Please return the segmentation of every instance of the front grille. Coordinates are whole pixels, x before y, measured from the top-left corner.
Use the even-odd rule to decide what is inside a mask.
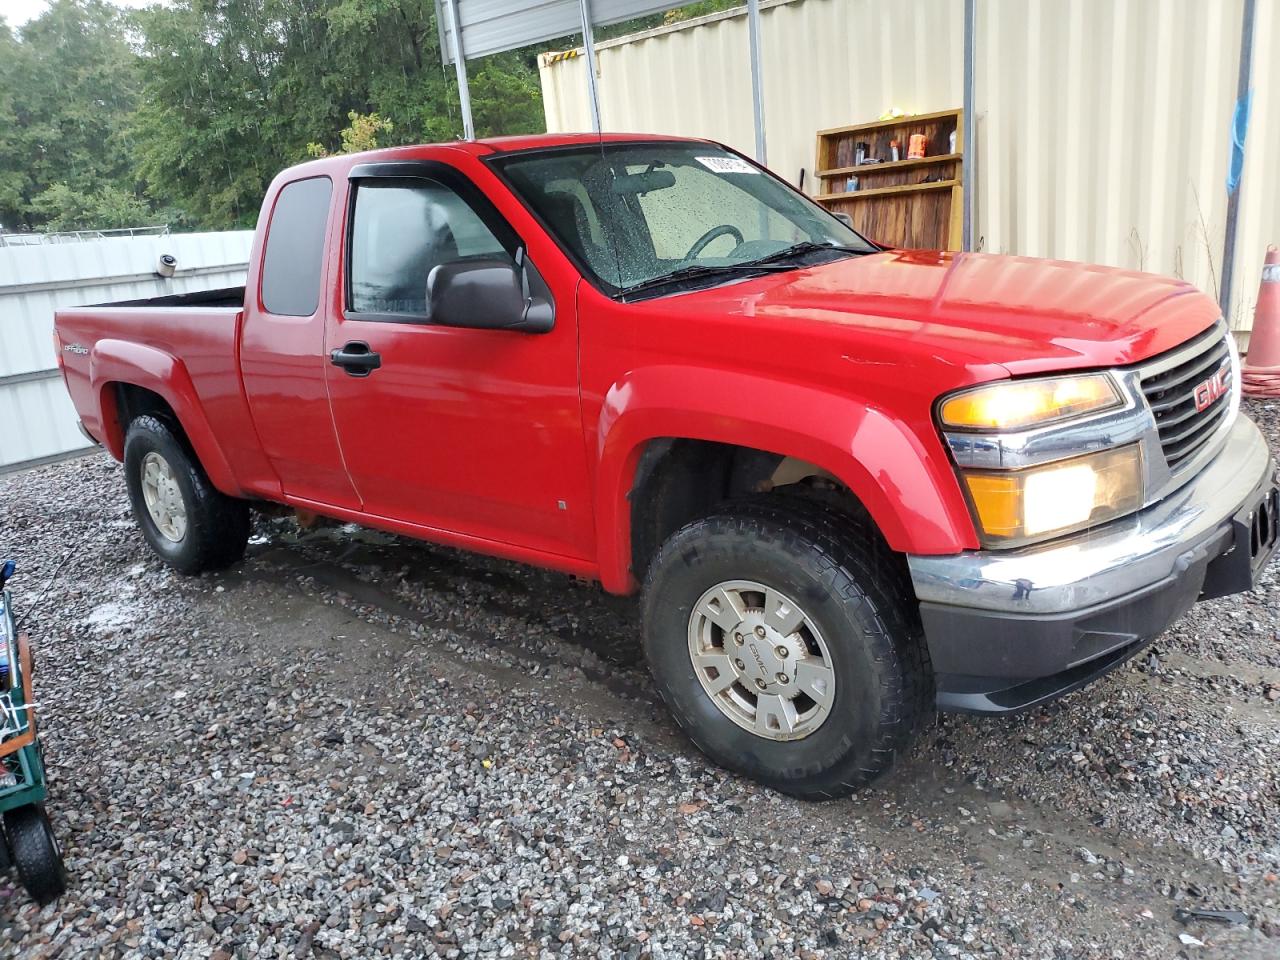
[[[1197,389],[1229,362],[1230,354],[1227,336],[1220,324],[1193,340],[1147,365],[1154,372],[1142,374],[1141,388],[1155,417],[1162,449],[1171,471],[1187,461],[1208,444],[1230,413],[1233,382],[1229,382],[1228,389],[1201,409],[1197,409]],[[1168,365],[1169,360],[1176,360],[1173,366]]]

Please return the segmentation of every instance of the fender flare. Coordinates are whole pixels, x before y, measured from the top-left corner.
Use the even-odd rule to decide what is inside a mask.
[[[972,521],[953,471],[938,440],[932,450],[911,427],[884,409],[856,397],[834,394],[812,386],[764,378],[736,371],[680,366],[654,366],[633,371],[606,392],[597,425],[596,519],[601,583],[609,592],[626,593],[637,588],[631,572],[631,493],[641,455],[649,441],[662,438],[682,438],[736,444],[804,460],[836,476],[861,501],[893,550],[914,553],[952,553],[978,546]]]
[[[162,397],[174,412],[198,459],[213,485],[222,492],[234,496],[242,495],[228,461],[209,423],[189,372],[181,360],[154,347],[117,339],[103,339],[94,346],[90,359],[89,378],[93,395],[98,398],[103,444],[115,459],[123,460],[125,426],[120,423],[114,386],[120,384],[142,387]]]

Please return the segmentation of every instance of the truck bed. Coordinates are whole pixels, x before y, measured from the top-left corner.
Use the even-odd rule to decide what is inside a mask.
[[[244,287],[115,304],[61,309],[55,311],[55,324],[65,381],[86,430],[119,458],[122,454],[123,430],[116,417],[117,383],[134,384],[159,395],[177,412],[193,444],[205,453],[206,468],[223,493],[246,495],[237,481],[238,476],[260,476],[262,457],[242,387],[239,368],[239,335]]]
[[[241,286],[132,300],[118,301],[95,305],[99,307],[230,307],[241,308],[244,302],[245,286]]]

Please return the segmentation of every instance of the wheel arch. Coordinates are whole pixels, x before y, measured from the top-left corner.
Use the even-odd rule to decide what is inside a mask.
[[[101,442],[115,459],[123,460],[125,438],[129,423],[135,416],[148,413],[162,416],[177,428],[215,487],[228,495],[242,495],[228,461],[209,423],[189,372],[181,360],[156,348],[121,340],[104,340],[95,345],[90,365],[90,384],[100,408]]]
[[[930,451],[909,426],[880,407],[805,385],[768,380],[738,372],[668,367],[641,369],[610,390],[605,400],[598,429],[597,514],[601,582],[610,592],[631,593],[638,585],[637,555],[653,547],[636,513],[646,510],[645,496],[664,463],[670,465],[690,444],[730,451],[730,493],[758,492],[769,487],[742,485],[743,477],[776,486],[812,477],[827,478],[844,490],[853,503],[865,511],[889,546],[897,552],[948,553],[976,546],[976,537],[958,485],[940,449]],[[686,479],[693,484],[708,478],[705,466]],[[658,511],[681,512],[680,505],[659,504]]]

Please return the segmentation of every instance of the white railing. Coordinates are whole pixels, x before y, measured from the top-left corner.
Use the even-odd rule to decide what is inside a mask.
[[[8,233],[0,232],[0,247],[20,247],[79,242],[115,238],[126,238],[156,236],[168,236],[170,228],[168,224],[161,225],[103,230],[91,230],[45,233]]]

